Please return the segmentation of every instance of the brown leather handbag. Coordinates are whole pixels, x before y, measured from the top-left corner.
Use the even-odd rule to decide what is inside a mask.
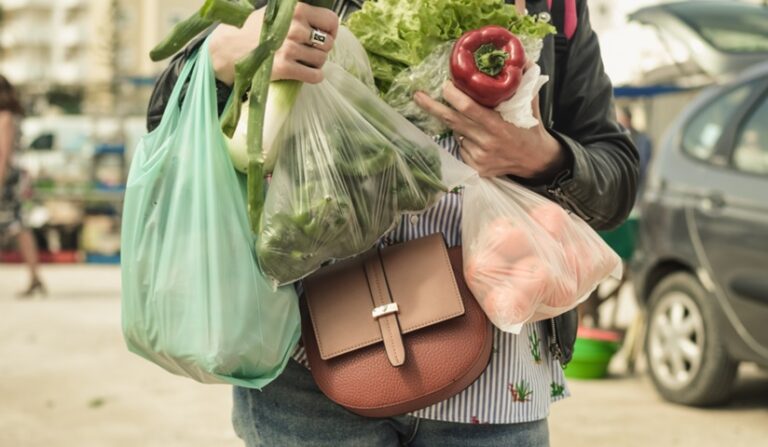
[[[373,251],[357,258],[328,266],[304,281],[305,297],[302,302],[303,340],[313,376],[319,388],[331,400],[357,414],[372,417],[388,417],[422,409],[457,394],[476,380],[488,364],[492,348],[492,327],[467,287],[462,275],[461,248],[447,249],[442,234],[435,235]]]

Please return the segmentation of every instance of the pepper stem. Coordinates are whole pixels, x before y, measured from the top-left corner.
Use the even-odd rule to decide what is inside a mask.
[[[479,71],[480,71],[492,77],[497,76],[503,69],[506,62],[510,57],[509,53],[504,50],[495,47],[493,44],[488,43],[479,47],[474,53],[475,63]]]

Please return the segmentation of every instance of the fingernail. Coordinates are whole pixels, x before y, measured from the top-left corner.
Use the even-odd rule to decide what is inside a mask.
[[[414,93],[413,97],[414,101],[419,102],[421,102],[423,99],[424,93],[420,91],[418,91]]]

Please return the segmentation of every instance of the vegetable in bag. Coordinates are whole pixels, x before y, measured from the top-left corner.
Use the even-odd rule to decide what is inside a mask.
[[[245,209],[245,179],[234,171],[220,128],[213,74],[206,41],[200,50],[185,63],[158,128],[141,139],[133,159],[125,195],[121,232],[122,260],[122,327],[125,340],[130,350],[171,372],[205,383],[225,383],[259,389],[271,382],[283,371],[301,335],[297,294],[292,287],[275,289],[259,268],[254,248],[255,243]],[[180,109],[178,105],[182,85],[189,79],[189,89]]]
[[[274,168],[279,151],[274,146],[275,139],[283,124],[287,119],[301,89],[302,83],[290,80],[270,81],[265,113],[262,154],[264,158],[264,167],[266,172],[271,172]],[[348,28],[340,25],[333,49],[329,55],[328,61],[335,62],[370,88],[375,89],[374,82],[366,52]],[[248,104],[243,104],[241,110],[239,122],[231,137],[227,139],[229,151],[235,168],[240,172],[247,173],[248,163],[248,134],[249,108]]]
[[[261,224],[262,236],[257,247],[262,268],[280,285],[303,278],[328,261],[350,257],[364,252],[395,225],[401,213],[423,211],[436,202],[440,196],[472,175],[473,171],[456,160],[423,133],[389,107],[368,87],[337,64],[330,62],[324,67],[325,80],[321,84],[304,86],[295,106],[275,143],[282,148],[270,185]]]
[[[519,185],[500,179],[479,179],[466,187],[464,193],[464,215],[462,223],[463,245],[465,264],[464,274],[468,285],[491,321],[503,331],[518,333],[524,323],[557,316],[579,305],[599,283],[610,276],[621,276],[621,260],[590,227],[576,216],[568,214],[559,206]]]
[[[443,43],[454,41],[467,32],[491,25],[503,26],[521,39],[526,47],[528,38],[541,41],[546,35],[554,33],[554,27],[536,17],[518,14],[514,5],[508,4],[503,0],[415,0],[406,2],[399,0],[378,0],[364,3],[362,9],[350,15],[347,24],[369,54],[376,83],[383,93],[387,93],[396,76],[404,70],[419,64]]]
[[[270,81],[275,53],[281,46],[287,35],[296,5],[298,0],[267,0],[259,46],[236,63],[232,98],[228,103],[223,115],[221,126],[224,133],[231,138],[239,124],[244,98],[248,93],[247,144],[247,178],[248,214],[253,232],[257,233],[264,200],[265,176],[276,155],[274,151],[264,152],[264,146],[279,129],[293,102],[302,83],[294,81],[283,81],[273,86],[272,113],[267,117],[266,105],[269,100]],[[189,18],[175,26],[172,31],[149,55],[155,61],[169,57],[197,35],[216,22],[241,27],[256,7],[255,0],[206,0],[202,7]],[[310,5],[331,8],[334,0],[301,0]],[[235,155],[235,163],[242,169],[244,162],[240,152]],[[265,128],[265,121],[273,120]]]
[[[545,36],[554,32],[554,28],[548,23],[531,16],[518,14],[514,6],[495,0],[472,2],[449,0],[435,0],[445,11],[437,16],[446,22],[437,21],[431,1],[420,1],[408,6],[408,12],[386,2],[371,2],[350,16],[349,26],[360,38],[372,61],[377,84],[381,87],[385,101],[429,135],[442,135],[450,131],[445,124],[416,105],[412,98],[420,90],[436,100],[442,100],[443,84],[452,78],[456,86],[483,105],[496,108],[505,120],[530,127],[532,112],[530,103],[542,84],[537,65],[524,71],[525,61],[534,62],[538,60]],[[395,72],[391,77],[381,74],[381,66],[388,62],[386,73]],[[374,34],[362,25],[379,29],[379,34]],[[426,28],[423,34],[418,33],[419,25]],[[371,24],[378,18],[383,23]],[[523,94],[516,95],[519,86]],[[517,102],[511,100],[514,94]],[[518,116],[529,117],[522,120]]]

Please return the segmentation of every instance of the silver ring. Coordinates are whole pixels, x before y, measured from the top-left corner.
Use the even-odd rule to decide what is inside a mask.
[[[465,139],[465,136],[461,135],[458,135],[457,138],[458,141],[460,146],[462,146]]]
[[[324,32],[317,29],[312,29],[310,36],[310,41],[309,43],[313,46],[318,47],[323,45],[327,42],[328,38],[328,34]]]

